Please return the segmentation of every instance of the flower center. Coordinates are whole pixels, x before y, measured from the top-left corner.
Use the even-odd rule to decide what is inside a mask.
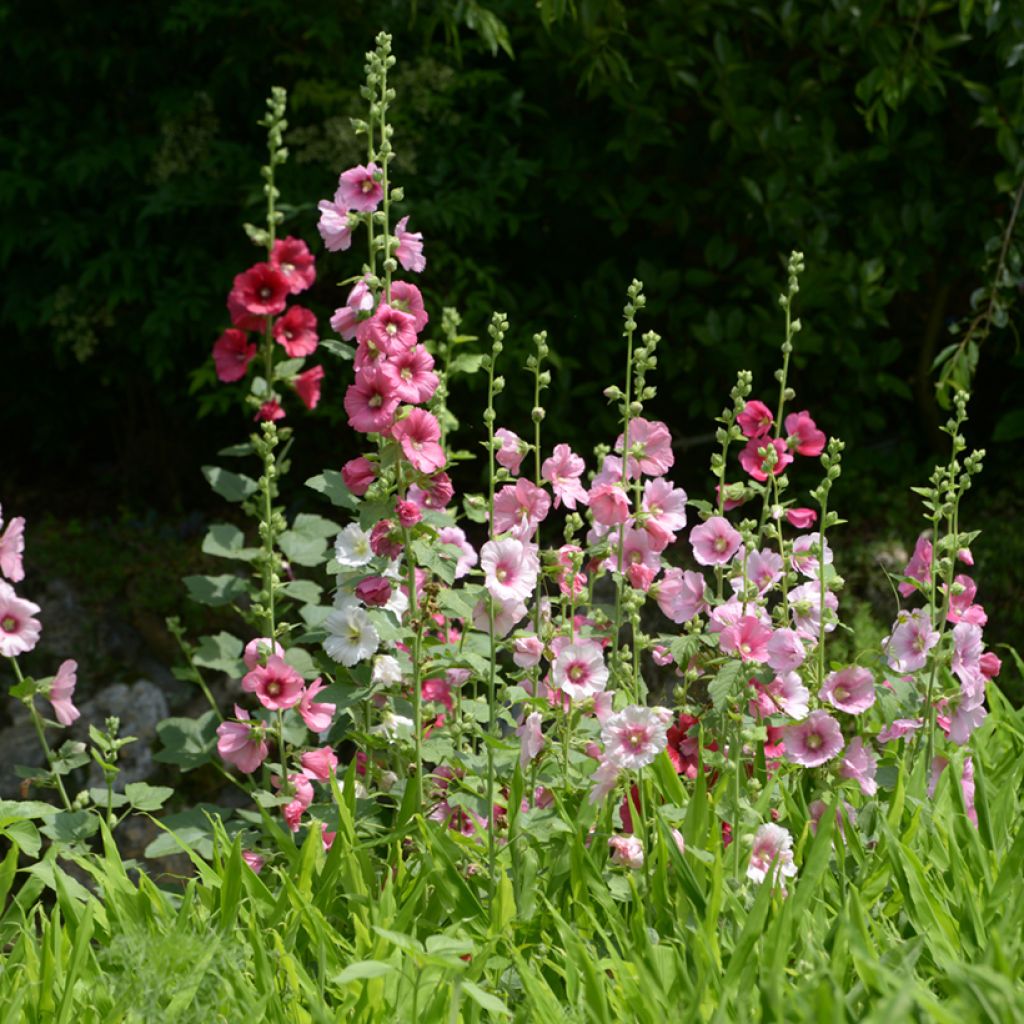
[[[9,614],[0,619],[0,626],[6,633],[13,633],[17,630],[18,624],[17,620],[11,615]]]
[[[390,322],[386,325],[385,329],[388,334],[393,337],[398,333],[398,329],[396,323]]]
[[[361,189],[364,194],[370,193],[374,187],[374,182],[368,178],[363,181],[361,185]]]
[[[844,686],[838,686],[834,688],[833,693],[834,698],[838,701],[846,701],[850,695],[849,690]]]
[[[276,697],[281,693],[281,685],[279,681],[275,680],[270,680],[266,686],[266,691],[269,696]]]
[[[806,737],[805,744],[808,749],[812,751],[818,750],[823,744],[823,739],[819,734],[811,733]]]
[[[368,402],[369,406],[376,409],[381,407],[383,403],[383,397],[380,393],[376,393],[371,396]]]
[[[287,275],[292,273],[295,269],[295,265],[288,263],[280,263],[280,269],[283,273]]]
[[[713,544],[714,550],[719,553],[725,552],[728,546],[727,539],[721,536],[716,538]]]
[[[508,578],[509,574],[506,568],[502,566],[498,566],[495,571],[495,577],[500,582],[505,582]]]
[[[644,733],[642,731],[634,730],[629,733],[627,737],[627,744],[631,749],[636,750],[643,746],[646,738]]]
[[[742,654],[749,655],[751,652],[751,647],[749,643],[744,642],[739,645],[739,649]]]
[[[585,671],[583,666],[577,663],[575,663],[569,667],[567,674],[568,678],[574,683],[578,683],[584,677]]]
[[[263,286],[259,291],[260,297],[264,299],[269,299],[272,294],[272,290],[267,286]]]

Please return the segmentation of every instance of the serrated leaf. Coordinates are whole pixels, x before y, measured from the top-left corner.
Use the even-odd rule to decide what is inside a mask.
[[[220,575],[218,576],[188,576],[183,580],[192,600],[208,606],[215,607],[236,603],[248,595],[248,588],[245,581],[234,575]]]
[[[327,545],[325,539],[320,537],[313,537],[289,530],[279,535],[277,539],[282,551],[291,563],[308,567],[317,567],[325,561],[327,556]]]
[[[730,660],[724,664],[708,686],[708,693],[716,710],[720,710],[728,704],[739,694],[740,680],[748,674],[750,670],[739,660]]]
[[[192,658],[198,666],[236,677],[240,676],[244,667],[242,657],[244,646],[240,639],[222,630],[219,634],[202,636]]]
[[[55,842],[67,843],[88,839],[98,831],[100,819],[94,812],[82,810],[83,811],[61,811],[39,830]]]
[[[481,353],[460,353],[452,359],[448,366],[448,373],[449,377],[458,374],[472,375],[478,372],[481,368],[483,364],[485,356]]]
[[[174,764],[187,771],[211,761],[216,747],[218,717],[212,709],[195,718],[168,718],[157,725],[157,732],[164,747],[153,756],[157,762]]]
[[[232,502],[241,502],[255,493],[258,489],[258,485],[255,480],[245,475],[232,472],[216,466],[204,466],[201,471],[214,492]]]
[[[144,782],[126,784],[124,794],[135,808],[142,811],[152,811],[160,809],[174,793],[173,788],[160,786],[152,786]]]
[[[293,580],[285,583],[280,586],[281,593],[303,604],[318,604],[322,595],[322,586],[310,580]]]
[[[340,472],[332,470],[325,470],[324,472],[308,479],[305,483],[306,486],[323,495],[336,506],[354,510],[358,505],[358,500],[348,489]]]
[[[248,562],[252,561],[258,553],[258,549],[245,547],[245,538],[243,532],[235,526],[230,524],[219,523],[210,527],[202,543],[201,549],[203,553],[223,558]]]

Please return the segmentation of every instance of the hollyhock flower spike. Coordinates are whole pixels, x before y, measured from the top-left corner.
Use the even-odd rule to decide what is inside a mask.
[[[741,451],[739,455],[739,460],[742,467],[752,478],[760,482],[768,480],[768,474],[765,470],[765,458],[759,453],[759,449],[775,448],[776,460],[771,473],[776,476],[780,475],[793,460],[793,455],[781,439],[770,439],[752,438]]]
[[[246,375],[250,363],[257,356],[257,346],[249,341],[245,332],[234,328],[230,328],[223,332],[214,344],[212,352],[217,377],[222,382],[228,383],[238,381]]]
[[[68,658],[61,664],[48,692],[48,698],[53,708],[57,721],[64,726],[71,726],[80,716],[80,711],[73,705],[72,698],[77,680],[77,662]]]
[[[318,230],[327,250],[332,252],[345,251],[350,248],[352,240],[352,228],[350,224],[348,212],[345,208],[330,200],[322,200],[317,204],[320,215]]]
[[[750,861],[746,874],[749,879],[760,885],[772,873],[778,882],[787,877],[794,877],[797,872],[792,850],[792,837],[787,829],[772,823],[765,823],[760,826],[755,834]]]
[[[0,579],[0,655],[10,658],[27,653],[35,647],[41,634],[41,624],[35,617],[40,611],[39,606],[32,602],[18,597],[12,587]]]
[[[395,228],[395,236],[398,242],[398,246],[394,251],[394,256],[406,271],[421,273],[426,267],[426,260],[423,254],[423,237],[421,232],[409,232],[408,227],[409,216],[399,220]]]
[[[739,548],[742,536],[723,517],[713,516],[690,532],[690,542],[695,560],[701,565],[710,566],[727,564]]]
[[[370,212],[376,209],[383,197],[383,187],[379,178],[381,171],[375,163],[371,162],[366,165],[361,165],[348,169],[340,175],[338,188],[333,201],[339,207],[358,212]]]
[[[0,538],[0,573],[13,583],[21,582],[24,578],[24,572],[22,559],[25,547],[24,535],[25,521],[24,517],[14,517],[9,521]],[[2,512],[0,512],[0,529],[3,528]]]
[[[298,294],[312,286],[316,278],[314,257],[303,240],[292,237],[275,240],[271,252],[269,263],[283,275],[288,283],[289,291],[292,295]]]

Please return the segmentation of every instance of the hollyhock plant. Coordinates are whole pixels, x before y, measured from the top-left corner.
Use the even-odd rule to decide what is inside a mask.
[[[641,505],[642,511],[646,514],[641,524],[649,533],[655,526],[666,535],[666,543],[674,542],[676,533],[684,529],[687,523],[686,509],[687,495],[682,488],[673,487],[671,483],[662,477],[645,480]]]
[[[268,262],[286,278],[291,295],[299,294],[312,286],[316,280],[315,260],[305,242],[298,238],[288,237],[274,241]]]
[[[594,520],[602,526],[609,527],[624,524],[630,517],[630,502],[622,488],[617,484],[603,484],[599,486],[595,483],[591,488],[588,495],[588,501]]]
[[[356,605],[351,605],[345,608],[332,610],[325,619],[323,624],[328,634],[323,643],[324,650],[331,659],[347,667],[351,667],[372,656],[376,651],[379,644],[379,635],[364,609]]]
[[[0,529],[4,530],[0,538],[0,575],[4,576],[12,583],[18,583],[24,579],[23,556],[25,548],[24,532],[25,526],[25,517],[14,517],[8,523],[5,530],[3,526],[2,509],[0,509]]]
[[[257,263],[246,271],[236,276],[233,283],[232,292],[240,306],[248,313],[255,316],[275,316],[284,310],[289,292],[288,280],[283,274],[269,263]]]
[[[673,716],[666,708],[631,705],[611,716],[602,725],[601,736],[607,759],[625,769],[636,770],[652,763],[656,756],[667,747],[667,732]]]
[[[771,713],[780,712],[797,721],[804,719],[808,715],[810,695],[797,672],[787,671],[776,676],[761,689],[771,706]]]
[[[455,580],[467,575],[472,568],[478,564],[478,556],[476,551],[468,541],[464,532],[461,528],[453,526],[441,528],[438,532],[438,541],[442,544],[448,544],[457,547],[460,552],[456,565],[455,574]]]
[[[804,661],[806,657],[806,649],[799,633],[789,628],[781,628],[774,631],[767,644],[767,664],[777,672],[788,672],[799,667]]]
[[[574,700],[583,700],[604,690],[610,677],[600,644],[593,640],[583,639],[563,646],[558,653],[552,668],[552,682]]]
[[[629,449],[628,474],[631,479],[641,475],[654,477],[661,476],[674,465],[674,455],[671,445],[671,437],[668,427],[661,421],[649,421],[641,417],[634,417],[629,424]],[[615,448],[616,452],[622,452],[624,439],[622,434],[618,436]]]
[[[403,455],[414,468],[423,473],[429,474],[444,468],[447,458],[440,444],[441,430],[438,421],[431,413],[419,408],[409,408],[408,413],[398,420],[392,428],[391,435],[400,445]]]
[[[746,874],[749,879],[759,884],[771,875],[779,882],[784,878],[796,876],[797,871],[792,850],[792,837],[787,829],[772,823],[765,823],[760,826],[755,834],[749,863]]]
[[[10,658],[27,653],[35,647],[40,637],[42,628],[40,622],[35,617],[40,611],[39,606],[32,602],[18,597],[12,587],[0,579],[0,655]]]
[[[790,608],[795,630],[800,636],[813,640],[817,640],[821,631],[821,605],[822,589],[819,581],[815,580],[792,589],[789,595]],[[825,602],[826,618],[824,629],[826,633],[834,631],[836,627],[835,614],[838,609],[839,602],[835,594],[830,591],[825,591]]]
[[[794,538],[792,552],[792,565],[800,574],[812,579],[820,579],[820,558],[823,551],[823,559],[826,566],[833,563],[833,553],[826,541],[823,548],[819,534],[805,534]]]
[[[292,306],[273,324],[273,337],[284,349],[290,358],[310,356],[316,349],[318,342],[316,315],[302,306]]]
[[[309,779],[328,783],[332,772],[338,767],[338,758],[331,747],[327,746],[304,752],[300,757],[303,774]]]
[[[283,408],[276,399],[272,399],[261,404],[253,419],[257,421],[268,422],[275,422],[284,418],[286,414]]]
[[[361,165],[348,169],[340,175],[338,188],[334,197],[335,204],[348,210],[360,212],[371,212],[376,209],[383,197],[383,187],[380,180],[381,170],[375,163],[371,162],[366,165]]]
[[[423,254],[423,238],[422,233],[408,231],[408,225],[409,217],[407,216],[399,220],[395,228],[395,234],[398,244],[394,251],[394,256],[405,270],[417,273],[424,271],[426,267],[426,260]]]
[[[690,534],[690,542],[695,560],[700,564],[706,566],[724,565],[728,563],[739,548],[741,541],[741,535],[722,516],[713,516],[701,525],[694,527]]]
[[[77,662],[71,659],[63,661],[49,688],[48,698],[53,708],[56,719],[62,726],[71,726],[80,716],[80,711],[74,706],[72,699],[77,680]]]
[[[237,721],[224,721],[217,728],[217,749],[220,756],[226,763],[232,764],[245,773],[254,772],[268,756],[269,748],[265,738],[266,725],[252,720],[247,711],[236,704],[234,710]]]
[[[836,757],[843,748],[843,739],[840,727],[836,720],[822,710],[814,710],[803,721],[793,725],[783,727],[782,731],[786,760],[807,767],[817,767]]]
[[[858,715],[863,713],[875,703],[875,691],[873,675],[868,669],[852,666],[829,674],[818,694],[819,699],[849,714]]]
[[[229,328],[223,332],[214,344],[212,353],[217,377],[221,381],[227,383],[238,381],[246,375],[249,365],[257,353],[257,346],[248,340],[248,336],[244,331],[233,328]]]
[[[409,282],[395,280],[391,284],[390,303],[391,307],[401,312],[406,313],[413,317],[414,327],[417,333],[421,332],[429,322],[429,315],[425,308],[421,292],[417,286]]]
[[[757,400],[751,400],[746,402],[742,412],[736,418],[736,422],[740,427],[744,436],[750,439],[766,437],[775,421],[771,410],[763,403]]]
[[[296,670],[277,655],[271,655],[267,660],[266,666],[258,665],[243,677],[242,688],[245,692],[255,693],[261,704],[269,710],[283,710],[294,706],[301,698],[304,688],[303,679]]]

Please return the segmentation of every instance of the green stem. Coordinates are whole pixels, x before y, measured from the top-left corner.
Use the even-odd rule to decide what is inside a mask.
[[[57,786],[59,792],[66,809],[70,811],[72,806],[60,776],[53,768],[54,755],[45,737],[45,732],[41,717],[35,707],[33,698],[29,698],[26,703],[31,715],[36,732]],[[11,656],[10,660],[18,683],[21,684],[25,681],[16,658]]]

